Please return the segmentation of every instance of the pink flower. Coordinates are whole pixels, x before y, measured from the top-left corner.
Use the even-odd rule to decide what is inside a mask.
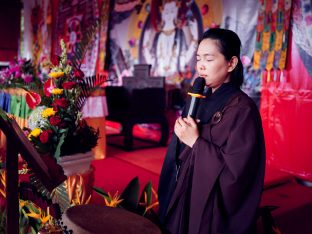
[[[26,61],[27,60],[23,58],[19,58],[18,61],[18,65],[22,66]]]
[[[21,76],[21,72],[20,71],[16,71],[15,74],[15,78],[20,78]]]
[[[48,97],[50,97],[52,93],[52,90],[57,87],[56,86],[54,83],[53,79],[51,78],[47,80],[44,84],[44,94]]]
[[[32,75],[27,74],[27,76],[26,74],[23,78],[25,83],[29,83],[32,82],[33,78]]]

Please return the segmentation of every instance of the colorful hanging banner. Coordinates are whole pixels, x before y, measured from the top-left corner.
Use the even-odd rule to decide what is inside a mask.
[[[267,76],[269,82],[272,78],[270,70],[285,70],[286,60],[288,39],[290,22],[291,0],[260,0],[260,5],[258,15],[257,33],[256,40],[256,48],[255,48],[253,65],[254,69],[266,70],[268,71]]]
[[[100,29],[99,48],[98,62],[97,69],[97,74],[101,74],[105,71],[104,67],[105,65],[106,51],[108,30],[108,24],[109,16],[108,12],[110,12],[110,7],[109,5],[110,1],[108,0],[103,0],[100,14],[101,22]]]
[[[60,48],[59,43],[61,39],[64,39],[67,49],[67,53],[70,60],[81,60],[83,61],[78,61],[81,65],[80,69],[84,72],[85,76],[90,76],[95,75],[98,56],[99,36],[99,31],[97,27],[99,20],[98,0],[86,1],[60,1],[58,7],[57,15],[55,25],[55,29],[53,35],[53,54],[60,54]],[[81,44],[82,41],[84,45]]]
[[[38,65],[45,59],[50,59],[51,49],[52,21],[53,17],[52,12],[52,5],[50,0],[44,0],[40,1],[32,0],[24,0],[23,3],[24,8],[23,15],[23,20],[24,24],[22,28],[23,32],[21,43],[23,49],[21,52],[21,57],[32,59],[33,62]]]

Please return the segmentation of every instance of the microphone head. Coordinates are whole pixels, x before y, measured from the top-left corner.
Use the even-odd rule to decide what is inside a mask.
[[[197,78],[196,78],[192,87],[191,92],[191,93],[198,94],[203,94],[204,88],[206,83],[204,78],[203,77],[199,77]]]

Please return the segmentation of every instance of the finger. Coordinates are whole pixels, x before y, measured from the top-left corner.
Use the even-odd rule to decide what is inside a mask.
[[[181,127],[185,127],[187,124],[187,123],[184,118],[180,117],[178,120],[179,123]]]
[[[180,117],[177,119],[176,120],[175,124],[179,126],[181,126],[181,122],[180,124],[181,120],[181,117]]]
[[[188,124],[194,127],[197,126],[196,122],[195,121],[192,117],[188,116],[187,119]]]

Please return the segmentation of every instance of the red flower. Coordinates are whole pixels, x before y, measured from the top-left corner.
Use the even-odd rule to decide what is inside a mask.
[[[60,57],[58,55],[54,54],[52,54],[51,59],[51,61],[53,65],[57,65],[59,63]]]
[[[51,105],[57,109],[58,107],[63,108],[64,108],[68,107],[69,103],[65,98],[61,98],[54,100],[53,104]]]
[[[51,78],[47,80],[44,84],[44,94],[48,97],[50,97],[52,93],[52,90],[57,87],[56,86],[54,83],[53,79]]]
[[[82,80],[84,77],[84,73],[79,69],[78,69],[74,71],[74,75],[78,80]]]
[[[61,118],[58,116],[51,116],[49,120],[52,126],[56,126],[60,125],[61,121]]]
[[[77,84],[74,82],[67,81],[69,82],[64,82],[62,85],[63,88],[67,90],[72,88]]]
[[[28,91],[25,97],[26,102],[30,109],[34,109],[36,106],[40,104],[41,100],[41,99],[40,95],[34,92]]]
[[[47,143],[49,139],[50,131],[42,131],[42,132],[39,137],[39,138],[42,144],[43,143]]]

